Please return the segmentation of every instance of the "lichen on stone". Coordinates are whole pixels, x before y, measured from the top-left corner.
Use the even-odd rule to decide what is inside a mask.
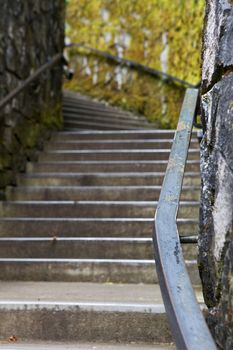
[[[226,0],[207,0],[205,29],[204,33],[203,58],[202,104],[202,117],[205,127],[205,132],[201,147],[201,175],[202,179],[199,242],[199,265],[205,301],[209,309],[208,322],[212,333],[220,349],[229,350],[233,348],[233,311],[232,282],[233,270],[232,266],[233,256],[233,131],[233,110],[232,106],[233,96],[233,87],[232,44],[233,30],[232,20],[233,12],[233,3]]]

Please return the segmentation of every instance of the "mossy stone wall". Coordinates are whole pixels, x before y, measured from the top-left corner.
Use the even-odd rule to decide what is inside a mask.
[[[64,36],[65,4],[64,0],[0,0],[1,7],[0,26],[0,100],[15,88],[42,65],[49,61],[54,55],[63,51]],[[24,171],[26,162],[37,156],[35,150],[42,146],[43,139],[49,135],[49,131],[62,126],[61,100],[62,78],[62,64],[60,63],[51,70],[44,73],[2,110],[0,110],[0,190],[2,194],[5,186],[15,184],[15,176],[18,171]]]

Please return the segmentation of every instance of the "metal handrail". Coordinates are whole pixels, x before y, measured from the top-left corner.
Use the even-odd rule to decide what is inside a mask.
[[[198,89],[187,89],[180,116],[166,172],[155,217],[155,230],[153,236],[156,266],[164,302],[174,340],[178,349],[183,350],[217,350],[215,345],[196,299],[185,265],[182,253],[176,220],[178,210],[184,172],[186,162],[198,95]]]
[[[117,64],[131,68],[133,68],[161,79],[165,81],[173,83],[178,84],[185,87],[186,88],[196,88],[200,86],[200,81],[198,84],[194,85],[186,81],[173,76],[156,69],[146,66],[135,61],[119,57],[108,52],[97,49],[95,49],[81,43],[73,43],[66,45],[66,48],[70,48],[75,47],[84,49],[98,56],[106,59]]]
[[[0,101],[0,110],[4,107],[10,102],[31,83],[36,79],[43,73],[47,70],[51,68],[56,65],[59,61],[63,59],[63,54],[59,53],[60,54],[57,54],[48,62],[43,65],[31,75],[26,79],[17,87],[13,90]]]

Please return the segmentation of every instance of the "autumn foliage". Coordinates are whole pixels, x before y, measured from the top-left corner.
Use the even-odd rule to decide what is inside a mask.
[[[200,56],[201,36],[204,8],[204,0],[146,0],[142,1],[136,0],[69,0],[67,7],[67,36],[71,42],[83,43],[91,47],[106,51],[119,56],[133,60],[163,71],[194,84],[200,80]],[[175,127],[184,91],[182,87],[175,87],[140,73],[122,69],[88,53],[73,48],[69,53],[72,64],[76,70],[75,79],[66,87],[103,99],[107,100],[111,103],[120,105],[128,109],[133,109],[146,115],[150,120],[157,121],[159,127]]]

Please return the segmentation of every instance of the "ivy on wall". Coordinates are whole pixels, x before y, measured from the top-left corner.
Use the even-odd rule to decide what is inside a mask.
[[[163,71],[194,84],[200,80],[200,57],[201,37],[205,0],[146,0],[142,1],[136,0],[69,0],[67,7],[67,36],[71,42],[83,43],[91,47],[106,51],[119,56],[133,60]],[[146,113],[149,119],[153,120],[162,118],[161,127],[174,127],[178,116],[183,93],[180,89],[176,92],[160,85],[160,91],[156,95],[159,101],[171,100],[170,106],[166,109],[166,103],[159,103],[149,97],[151,105],[145,104],[144,91],[153,91],[158,88],[158,84],[153,85],[153,79],[147,79],[143,88],[142,76],[139,86],[129,87],[124,84],[124,90],[118,88],[112,83],[112,91],[108,88],[104,97],[102,86],[98,94],[98,83],[89,78],[89,87],[84,81],[80,87],[80,75],[76,76],[76,87],[74,82],[65,86],[85,93],[89,93],[130,109],[133,104],[136,110],[142,113]],[[172,102],[170,97],[166,95],[167,90],[177,97]],[[134,90],[134,104],[130,102],[130,92]],[[105,73],[105,78],[113,68],[107,67]],[[71,60],[76,69],[77,63],[74,59],[74,53]],[[131,83],[137,84],[134,79],[128,79],[127,84]],[[87,65],[87,61],[79,61],[79,64]],[[97,81],[101,75],[98,73]],[[100,70],[99,63],[97,70]],[[89,72],[93,68],[89,67]],[[94,86],[94,91],[90,88]]]

